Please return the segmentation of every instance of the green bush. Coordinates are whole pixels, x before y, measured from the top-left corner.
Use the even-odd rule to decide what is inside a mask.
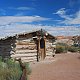
[[[57,46],[56,49],[56,53],[61,53],[65,52],[65,48],[62,46]]]
[[[80,48],[79,46],[78,51],[80,54]]]
[[[72,52],[80,52],[80,47],[76,47],[75,45],[70,46],[64,43],[57,43],[56,48],[56,54],[59,53],[66,53],[67,51]]]
[[[68,46],[68,51],[73,52],[78,52],[78,48],[73,46]]]
[[[56,48],[56,54],[59,53],[63,53],[67,52],[67,44],[63,43],[57,43]]]
[[[0,80],[19,80],[22,73],[19,63],[12,60],[13,59],[7,59],[4,63],[0,57]],[[29,75],[31,72],[31,71],[29,67],[29,65],[30,64],[26,63],[26,67]]]

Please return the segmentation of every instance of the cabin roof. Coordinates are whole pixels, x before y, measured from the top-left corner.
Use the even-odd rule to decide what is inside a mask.
[[[35,37],[38,36],[44,36],[45,35],[47,39],[55,39],[55,37],[54,36],[50,34],[46,31],[42,29],[33,31],[29,32],[26,32],[14,35],[15,36],[8,36],[4,38],[1,38],[0,40],[15,39],[16,38],[23,38],[24,37],[28,39],[29,38]]]
[[[40,30],[38,30],[27,33],[18,34],[17,36],[20,38],[25,37],[25,38],[29,38],[39,36],[43,36],[41,37],[46,36],[47,39],[55,39],[55,37],[54,36],[50,34],[46,31],[42,29]]]

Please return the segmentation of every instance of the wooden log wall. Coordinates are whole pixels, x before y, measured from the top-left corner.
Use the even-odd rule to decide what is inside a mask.
[[[24,39],[20,38],[22,39],[18,38],[16,41],[16,53],[13,55],[11,56],[14,58],[21,58],[23,62],[28,62],[37,61],[37,52],[36,45],[32,39],[33,38],[29,39],[26,39],[22,38]]]
[[[15,38],[13,37],[8,37],[10,38],[2,39],[0,41],[0,56],[2,56],[4,58],[10,57],[11,55],[11,54],[15,53],[15,50],[14,50],[16,46],[15,43]]]
[[[54,49],[55,47],[51,44],[53,43],[48,40],[46,40],[46,57],[53,57],[51,56],[55,55]]]

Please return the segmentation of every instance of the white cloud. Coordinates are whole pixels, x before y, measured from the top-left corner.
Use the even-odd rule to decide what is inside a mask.
[[[35,25],[31,24],[33,25],[29,24],[10,24],[12,25],[1,26],[0,29],[0,37],[2,37],[14,35],[20,33],[27,32],[31,32],[32,31],[41,29],[41,28],[45,30],[54,36],[59,35],[69,35],[67,36],[72,35],[80,35],[80,29],[79,31],[80,28],[71,26],[48,26],[44,25],[46,26],[40,25]]]
[[[65,8],[62,8],[60,9],[55,13],[52,14],[57,14],[62,15],[66,13]]]
[[[20,10],[31,10],[35,8],[30,7],[25,7],[21,6],[23,7],[9,7],[8,9]]]
[[[19,7],[16,9],[21,10],[30,10],[35,8],[25,7]]]
[[[73,24],[80,24],[80,12],[79,10],[76,14],[76,17],[74,18],[70,21],[68,21],[68,23]]]
[[[66,11],[65,8],[62,8],[60,9],[55,13],[52,14],[56,14],[60,16],[60,17],[66,19],[64,20],[68,20],[72,19],[68,16],[70,15],[66,15]]]
[[[80,11],[78,11],[75,15],[75,17],[71,19],[68,20],[66,19],[60,23],[71,24],[75,24],[73,25],[77,24],[80,24]]]
[[[79,11],[74,14],[76,15],[72,15],[73,16],[75,17],[73,19],[72,17],[71,19],[71,15],[69,15],[66,14],[67,10],[64,9],[66,8],[62,8],[60,9],[55,13],[52,14],[57,14],[58,15],[65,20],[60,21],[60,23],[63,23],[68,25],[69,24],[80,24],[80,9]]]
[[[42,21],[49,20],[49,18],[47,18],[39,16],[0,16],[0,25],[5,25],[19,22],[26,22],[30,23],[31,22],[35,22]]]

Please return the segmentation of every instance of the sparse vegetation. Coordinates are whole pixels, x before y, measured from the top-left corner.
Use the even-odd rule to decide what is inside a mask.
[[[67,51],[67,44],[61,43],[57,43],[56,48],[56,54],[59,53],[66,53]]]
[[[66,53],[67,51],[72,52],[80,52],[80,47],[78,47],[74,45],[70,46],[64,43],[57,43],[56,48],[56,54],[59,53]]]
[[[68,46],[68,51],[73,52],[78,52],[78,47],[72,46]]]
[[[78,50],[80,54],[80,46],[78,49]]]
[[[0,80],[19,80],[22,73],[22,71],[21,71],[19,63],[12,60],[13,59],[7,59],[5,62],[1,60],[3,59],[0,57]],[[30,67],[29,69],[29,65],[30,64],[26,63],[27,74],[30,74],[31,72]]]

